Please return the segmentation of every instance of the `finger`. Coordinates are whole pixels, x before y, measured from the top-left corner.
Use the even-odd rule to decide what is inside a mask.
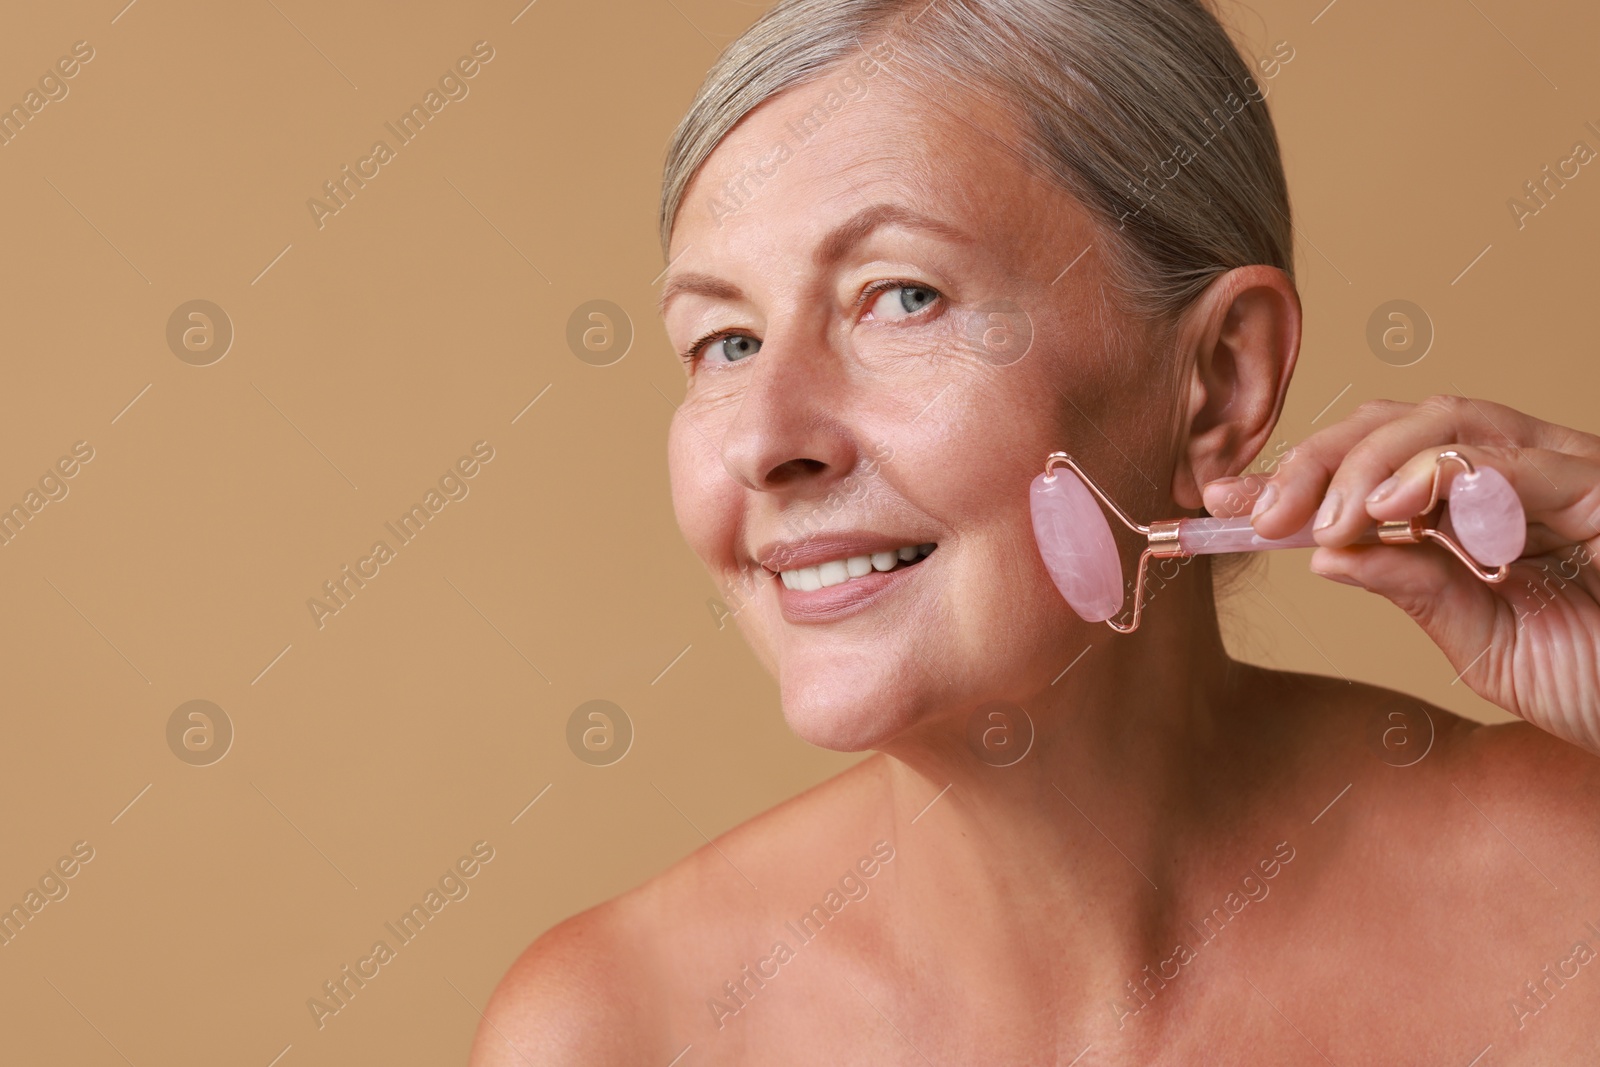
[[[1254,473],[1246,475],[1219,479],[1206,484],[1202,489],[1202,499],[1209,514],[1216,517],[1227,518],[1249,513],[1267,482],[1268,474]]]
[[[1348,450],[1327,486],[1327,496],[1317,518],[1317,541],[1328,546],[1350,544],[1368,525],[1372,514],[1362,504],[1400,468],[1429,446],[1478,445],[1489,449],[1503,448],[1511,452],[1533,447],[1554,447],[1553,440],[1566,431],[1495,403],[1456,396],[1433,396],[1420,403],[1403,416],[1378,427]],[[1414,493],[1406,499],[1412,510],[1383,517],[1410,517],[1427,500],[1427,488],[1419,501]],[[1385,494],[1399,485],[1393,482]]]
[[[1428,503],[1442,451],[1450,449],[1463,454],[1478,470],[1490,466],[1504,476],[1520,498],[1529,523],[1542,525],[1567,544],[1586,542],[1600,534],[1600,459],[1539,448],[1506,448],[1452,445],[1426,448],[1407,460],[1389,479],[1379,483],[1364,501],[1366,514],[1378,521],[1404,519],[1419,513]],[[1440,480],[1440,498],[1447,498],[1462,470],[1457,464],[1445,462]],[[1333,531],[1325,530],[1318,535],[1323,544],[1335,543],[1323,536]],[[1543,538],[1537,552],[1554,547]],[[1336,487],[1343,476],[1343,470],[1333,479]]]
[[[1350,416],[1312,435],[1292,448],[1274,470],[1254,498],[1251,513],[1254,527],[1263,538],[1285,537],[1301,528],[1320,507],[1331,478],[1351,449],[1383,426],[1408,414],[1416,405],[1374,399],[1361,405]]]
[[[1575,542],[1572,537],[1560,535],[1542,523],[1529,522],[1525,547],[1521,558],[1528,559],[1535,557],[1548,556],[1564,558],[1571,556],[1583,558],[1586,562],[1600,551],[1600,543],[1593,539],[1587,542]],[[1586,545],[1595,545],[1590,550]]]

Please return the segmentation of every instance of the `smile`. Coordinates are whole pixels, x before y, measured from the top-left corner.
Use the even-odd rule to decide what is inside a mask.
[[[786,588],[801,592],[810,592],[849,582],[871,574],[905,569],[918,563],[936,548],[933,542],[870,554],[851,556],[797,569],[780,571],[778,575]]]

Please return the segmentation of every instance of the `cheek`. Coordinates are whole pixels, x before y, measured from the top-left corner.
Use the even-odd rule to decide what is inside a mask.
[[[922,484],[945,487],[937,490],[970,521],[987,518],[1012,522],[1027,506],[1027,488],[1051,451],[1072,448],[1061,411],[1067,404],[1049,381],[1018,366],[990,372],[986,379],[962,387],[959,403],[948,403],[957,392],[954,387],[914,427],[919,446],[938,459]]]
[[[708,567],[714,568],[729,556],[738,522],[739,498],[736,485],[722,467],[719,454],[682,415],[674,415],[668,438],[668,464],[675,517],[686,541]]]

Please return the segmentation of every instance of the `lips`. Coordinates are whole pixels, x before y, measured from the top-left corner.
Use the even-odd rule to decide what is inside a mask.
[[[780,611],[792,624],[831,621],[858,612],[890,591],[914,579],[914,572],[924,567],[927,559],[938,550],[938,542],[917,540],[914,536],[843,533],[813,537],[801,542],[771,543],[757,554],[764,568],[775,577]]]
[[[918,546],[905,546],[897,550],[855,556],[796,569],[786,569],[780,572],[780,579],[786,588],[809,592],[837,585],[876,573],[886,572],[914,564],[932,551],[935,546],[931,543]]]
[[[755,553],[756,560],[774,575],[784,571],[794,571],[835,561],[890,552],[898,553],[899,549],[937,543],[928,538],[909,534],[890,535],[861,531],[841,531],[788,542],[768,542]]]

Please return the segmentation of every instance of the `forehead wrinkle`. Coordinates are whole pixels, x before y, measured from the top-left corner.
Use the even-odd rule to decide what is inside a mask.
[[[943,107],[940,121],[918,129],[893,130],[850,152],[863,137],[846,122],[825,130],[806,161],[782,177],[818,194],[818,204],[850,198],[867,204],[821,239],[811,259],[818,269],[832,268],[878,228],[894,224],[910,229],[919,229],[970,248],[981,242],[980,231],[987,229],[982,194],[942,177],[933,157],[958,157],[964,166],[980,165],[996,133],[960,113]],[[746,296],[739,287],[702,271],[692,271],[667,281],[656,309],[662,317],[675,296],[691,293],[734,302]],[[922,213],[908,205],[919,200],[939,206]],[[735,131],[747,138],[756,136],[753,126]],[[849,186],[823,192],[831,180]],[[780,196],[772,202],[794,203],[790,198]],[[829,155],[847,157],[837,162],[826,159]]]

